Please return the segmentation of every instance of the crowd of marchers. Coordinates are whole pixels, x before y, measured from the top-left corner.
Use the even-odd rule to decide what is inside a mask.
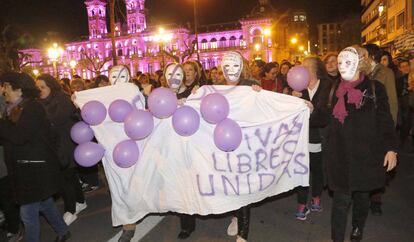
[[[309,126],[310,187],[296,187],[297,204],[292,206],[292,218],[305,221],[312,213],[331,212],[331,239],[336,242],[345,241],[348,212],[352,203],[352,230],[350,234],[351,241],[362,241],[367,215],[382,216],[382,196],[386,196],[385,187],[397,162],[397,154],[401,149],[411,150],[414,146],[414,59],[394,59],[389,53],[372,44],[349,47],[338,53],[329,53],[322,57],[311,56],[292,63],[287,60],[266,63],[262,60],[246,61],[241,54],[233,65],[241,69],[231,74],[227,68],[231,63],[206,70],[199,61],[190,60],[174,66],[173,73],[170,64],[163,70],[158,70],[153,73],[131,73],[129,81],[137,85],[146,98],[153,90],[159,87],[171,88],[181,103],[202,85],[249,85],[256,91],[265,90],[304,99],[311,110]],[[73,103],[73,93],[111,85],[111,76],[99,75],[91,80],[74,75],[72,79],[64,78],[59,80],[48,74],[42,74],[34,78],[25,73],[7,72],[0,75],[0,146],[0,221],[9,241],[19,241],[23,238],[30,242],[41,241],[39,215],[43,214],[57,235],[55,242],[71,240],[70,225],[78,219],[77,215],[88,208],[84,194],[99,188],[99,165],[88,168],[78,166],[74,158],[75,145],[70,137],[71,127],[81,119],[80,111]],[[228,235],[236,236],[236,242],[247,242],[249,233],[250,207],[246,206],[235,211],[227,230]],[[301,65],[307,68],[310,77],[308,86],[302,91],[294,90],[289,86],[287,78],[289,70],[296,65]],[[196,216],[183,214],[180,217],[181,230],[178,235],[178,239],[187,239],[196,228]],[[139,224],[124,224],[119,242],[131,241]],[[333,206],[327,209],[321,202],[321,196],[328,191],[332,191]],[[55,204],[56,199],[63,199],[64,213],[60,213]],[[181,82],[170,82],[172,75],[182,73]]]

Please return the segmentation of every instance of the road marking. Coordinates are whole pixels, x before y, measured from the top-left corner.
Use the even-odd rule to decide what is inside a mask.
[[[137,224],[134,236],[131,241],[132,242],[138,242],[147,234],[160,222],[163,220],[164,216],[148,216],[148,217],[144,219],[141,223]],[[117,242],[120,237],[122,233],[122,230],[112,238],[106,242]]]

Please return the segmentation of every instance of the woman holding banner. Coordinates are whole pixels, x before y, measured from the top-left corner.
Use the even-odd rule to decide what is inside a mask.
[[[248,75],[247,70],[247,63],[240,53],[236,52],[227,52],[223,57],[221,65],[226,81],[226,85],[235,86],[252,86],[253,91],[258,91],[263,90],[256,81],[245,79]],[[236,217],[233,217],[231,222],[227,230],[228,235],[232,236],[237,235],[237,242],[247,242],[249,228],[250,210],[250,206],[245,206],[236,211]]]
[[[391,115],[389,108],[387,95],[384,86],[377,81],[368,79],[364,76],[372,69],[366,57],[367,53],[361,47],[346,47],[338,56],[338,67],[341,77],[340,82],[333,85],[328,100],[328,107],[332,105],[332,117],[327,128],[327,141],[324,149],[326,159],[328,184],[333,193],[333,205],[331,218],[332,240],[336,242],[344,242],[349,207],[353,202],[352,217],[352,231],[350,237],[351,241],[361,241],[364,227],[369,209],[369,192],[377,188],[383,187],[385,182],[385,173],[395,168],[397,161],[397,155],[396,151],[398,144]]]
[[[308,57],[304,59],[303,64],[308,70],[310,74],[310,81],[308,87],[301,92],[293,91],[292,96],[300,97],[311,102],[315,108],[310,117],[309,124],[309,142],[310,164],[311,177],[312,197],[310,207],[307,206],[308,199],[309,187],[297,187],[297,197],[298,207],[294,217],[299,220],[306,220],[310,211],[317,212],[321,212],[322,210],[321,199],[324,183],[322,156],[322,140],[320,132],[320,129],[325,127],[327,124],[327,119],[325,118],[323,106],[326,104],[329,94],[330,86],[331,88],[330,81],[323,62],[317,57]]]

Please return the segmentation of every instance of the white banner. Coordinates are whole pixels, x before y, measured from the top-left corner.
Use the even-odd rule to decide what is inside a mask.
[[[108,115],[103,123],[92,128],[98,141],[105,147],[104,167],[110,188],[112,201],[112,217],[114,226],[134,223],[149,213],[161,213],[170,211],[182,213],[203,215],[224,213],[290,190],[298,186],[308,186],[309,174],[308,133],[309,110],[302,99],[263,90],[255,93],[250,87],[204,86],[188,98],[185,104],[194,108],[200,113],[201,98],[212,92],[218,92],[224,95],[230,103],[230,118],[236,121],[242,129],[243,139],[239,148],[232,152],[227,153],[216,148],[213,138],[214,125],[207,123],[201,117],[200,129],[191,137],[183,137],[175,133],[172,124],[172,117],[162,120],[155,118],[154,132],[144,140],[137,142],[140,152],[139,162],[129,168],[120,168],[112,161],[112,152],[116,144],[128,138],[123,130],[123,124],[112,122]],[[108,108],[111,102],[121,98],[135,104],[139,108],[143,108],[143,96],[134,85],[129,83],[77,92],[75,103],[81,108],[86,102],[93,100],[100,101]]]

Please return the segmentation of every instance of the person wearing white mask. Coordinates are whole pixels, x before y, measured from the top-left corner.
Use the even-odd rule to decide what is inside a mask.
[[[125,83],[129,82],[130,78],[130,73],[127,67],[123,65],[119,65],[112,67],[109,73],[109,80],[112,86],[113,85],[121,83]]]
[[[338,67],[341,77],[339,84],[334,85],[330,93],[327,107],[333,106],[332,115],[327,116],[329,123],[327,129],[327,139],[323,148],[325,155],[328,186],[333,192],[333,204],[331,218],[331,237],[334,242],[344,242],[349,207],[352,202],[352,231],[350,237],[351,241],[361,241],[369,209],[369,192],[377,188],[384,186],[386,173],[394,169],[397,163],[397,151],[398,143],[388,103],[387,93],[383,84],[377,81],[368,79],[366,75],[370,72],[371,66],[366,56],[366,50],[358,46],[354,46],[343,49],[338,57]]]
[[[223,57],[221,64],[224,76],[226,80],[226,85],[235,86],[251,86],[253,90],[258,92],[262,90],[256,81],[247,79],[246,76],[246,62],[243,57],[239,52],[227,52]],[[248,205],[239,209],[235,213],[236,216],[232,218],[231,222],[228,227],[227,234],[231,236],[237,235],[236,242],[247,242],[249,230],[250,218],[250,206]]]

